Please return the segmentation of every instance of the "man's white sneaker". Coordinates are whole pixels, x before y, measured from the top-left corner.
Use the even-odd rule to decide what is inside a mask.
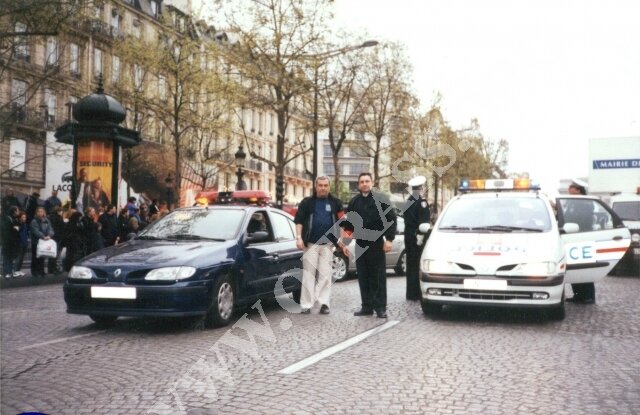
[[[23,274],[21,272],[17,271],[15,272],[13,272],[12,276],[13,278],[17,278],[23,276]]]
[[[6,279],[10,279],[12,276],[12,274],[5,274],[4,277]]]

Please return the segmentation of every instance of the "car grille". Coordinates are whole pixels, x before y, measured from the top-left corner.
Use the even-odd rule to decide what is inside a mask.
[[[442,296],[460,297],[465,299],[482,300],[504,301],[513,300],[519,300],[532,299],[532,293],[530,292],[517,291],[517,292],[477,290],[461,289],[442,289]]]

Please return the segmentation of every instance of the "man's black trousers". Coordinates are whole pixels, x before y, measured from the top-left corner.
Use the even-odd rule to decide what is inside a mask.
[[[356,244],[356,267],[360,291],[363,310],[367,310],[386,311],[387,300],[386,283],[386,269],[385,254],[383,250],[383,244],[377,242],[363,252],[363,248]]]

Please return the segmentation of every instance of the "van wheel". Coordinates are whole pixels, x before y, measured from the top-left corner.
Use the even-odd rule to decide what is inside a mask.
[[[111,316],[93,315],[89,315],[89,318],[95,322],[97,326],[102,327],[112,327],[115,323],[118,318],[118,316]]]
[[[207,328],[226,326],[230,323],[234,313],[235,305],[235,291],[231,279],[229,275],[223,275],[218,277],[213,289],[213,294],[204,322]]]
[[[432,316],[441,313],[442,309],[442,305],[433,303],[427,300],[421,300],[421,306],[422,310],[425,315],[430,315]]]
[[[563,290],[561,303],[557,306],[551,309],[547,310],[547,316],[549,320],[556,321],[560,321],[564,320],[566,314],[565,311],[565,295]]]

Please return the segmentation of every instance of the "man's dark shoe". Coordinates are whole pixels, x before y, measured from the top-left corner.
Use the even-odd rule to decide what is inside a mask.
[[[302,309],[301,314],[310,314],[310,309],[306,308],[308,309]]]
[[[322,314],[329,314],[330,312],[329,308],[328,306],[323,304],[320,309],[319,313]]]
[[[373,310],[363,308],[359,310],[355,312],[354,311],[354,316],[368,316],[373,315]]]
[[[385,310],[376,310],[377,318],[387,318],[387,314]]]

